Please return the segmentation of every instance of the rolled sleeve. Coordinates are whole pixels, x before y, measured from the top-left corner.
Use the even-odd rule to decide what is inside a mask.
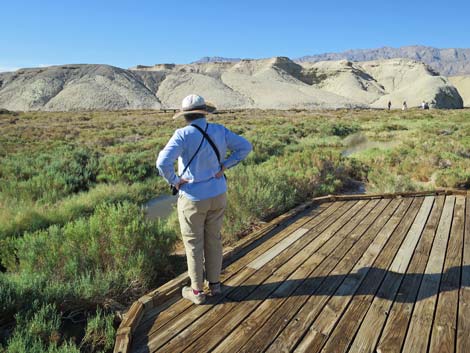
[[[236,134],[228,129],[225,129],[225,135],[227,147],[231,152],[230,156],[222,163],[226,169],[232,168],[246,158],[252,149],[252,145],[248,140],[241,136]]]
[[[183,149],[183,140],[177,131],[176,131],[163,150],[159,152],[158,157],[156,161],[156,166],[161,176],[166,179],[169,184],[175,185],[179,182],[180,178],[176,174],[174,168],[174,162],[181,156]]]

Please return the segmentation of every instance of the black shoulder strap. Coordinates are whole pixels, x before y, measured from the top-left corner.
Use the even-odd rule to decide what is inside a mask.
[[[204,141],[206,132],[201,129],[201,130],[203,133],[203,137],[197,149],[191,158],[188,163],[184,168],[183,171],[180,176],[184,175],[184,174],[188,168],[191,163],[194,159],[197,154],[202,146],[202,145]],[[208,126],[208,124],[206,127],[206,131]]]
[[[220,153],[216,145],[215,144],[206,132],[206,131],[202,130],[203,129],[194,124],[191,124],[191,126],[192,126],[199,130],[207,140],[213,149],[217,157],[219,163],[220,165],[221,161]],[[207,128],[209,124],[206,125],[206,130],[208,129]]]

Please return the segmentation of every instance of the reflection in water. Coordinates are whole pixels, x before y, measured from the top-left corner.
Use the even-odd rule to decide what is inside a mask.
[[[361,132],[350,135],[343,140],[343,144],[347,148],[342,151],[341,155],[345,157],[349,156],[355,153],[374,148],[383,149],[392,148],[398,145],[400,142],[395,140],[393,141],[371,141],[362,133]]]
[[[152,199],[145,204],[145,208],[146,218],[150,220],[154,220],[158,218],[165,218],[169,217],[173,210],[177,200],[177,196],[169,195],[163,195]]]

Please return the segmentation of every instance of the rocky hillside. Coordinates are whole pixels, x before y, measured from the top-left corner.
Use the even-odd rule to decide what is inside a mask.
[[[462,97],[463,98],[465,107],[470,107],[470,75],[466,75],[468,76],[457,76],[449,77],[450,82],[456,87]]]
[[[440,108],[459,108],[463,106],[462,98],[446,78],[439,76],[421,62],[405,59],[397,59],[356,63],[348,61],[333,61],[296,63],[284,56],[260,60],[243,60],[236,62],[210,62],[184,65],[164,64],[152,66],[140,66],[127,70],[105,65],[68,65],[34,69],[22,69],[12,73],[0,74],[0,107],[12,110],[83,110],[146,109],[177,108],[184,96],[190,93],[199,93],[223,109],[240,108],[285,109],[297,108],[306,109],[325,109],[351,107],[365,107],[384,108],[390,99],[394,107],[401,107],[402,102],[406,100],[409,106],[418,106],[423,99]]]
[[[365,61],[398,58],[408,58],[414,60],[421,61],[427,64],[433,69],[442,75],[446,76],[470,74],[470,49],[460,49],[456,48],[442,49],[424,46],[407,46],[398,48],[385,47],[376,49],[355,50],[351,50],[340,53],[331,53],[302,57],[296,60],[303,62],[315,62],[329,60],[338,60]]]
[[[406,46],[398,48],[386,47],[374,49],[358,49],[337,53],[328,53],[304,56],[293,60],[300,63],[305,62],[334,61],[343,60],[358,62],[376,60],[382,60],[398,58],[406,58],[426,63],[434,70],[444,76],[459,75],[470,75],[470,49],[462,49],[456,48],[440,49],[432,47],[422,46]],[[205,57],[196,62],[238,61],[242,59],[215,57]]]
[[[105,110],[151,108],[159,109],[161,105],[154,93],[163,77],[157,73],[150,75],[136,71],[126,70],[106,65],[65,65],[31,69],[23,69],[13,72],[0,74],[0,107],[12,110],[48,110],[59,111],[100,109]]]

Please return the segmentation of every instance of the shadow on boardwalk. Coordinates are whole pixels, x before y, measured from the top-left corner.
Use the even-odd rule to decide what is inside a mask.
[[[447,272],[426,274],[420,273],[400,273],[373,267],[364,267],[354,273],[312,277],[301,279],[294,279],[277,282],[265,283],[258,285],[243,285],[227,289],[227,296],[220,303],[234,301],[239,302],[249,300],[263,300],[269,298],[282,298],[296,296],[344,296],[369,295],[399,302],[416,302],[435,295],[441,292],[457,290],[462,287],[470,287],[470,276],[464,276],[461,283],[461,271],[470,271],[470,266],[459,267],[451,267]],[[426,288],[416,293],[416,288],[427,283]],[[206,304],[215,304],[212,298]],[[415,288],[414,293],[409,292],[410,287]],[[362,281],[358,288],[355,284]],[[395,290],[401,285],[400,291]]]

